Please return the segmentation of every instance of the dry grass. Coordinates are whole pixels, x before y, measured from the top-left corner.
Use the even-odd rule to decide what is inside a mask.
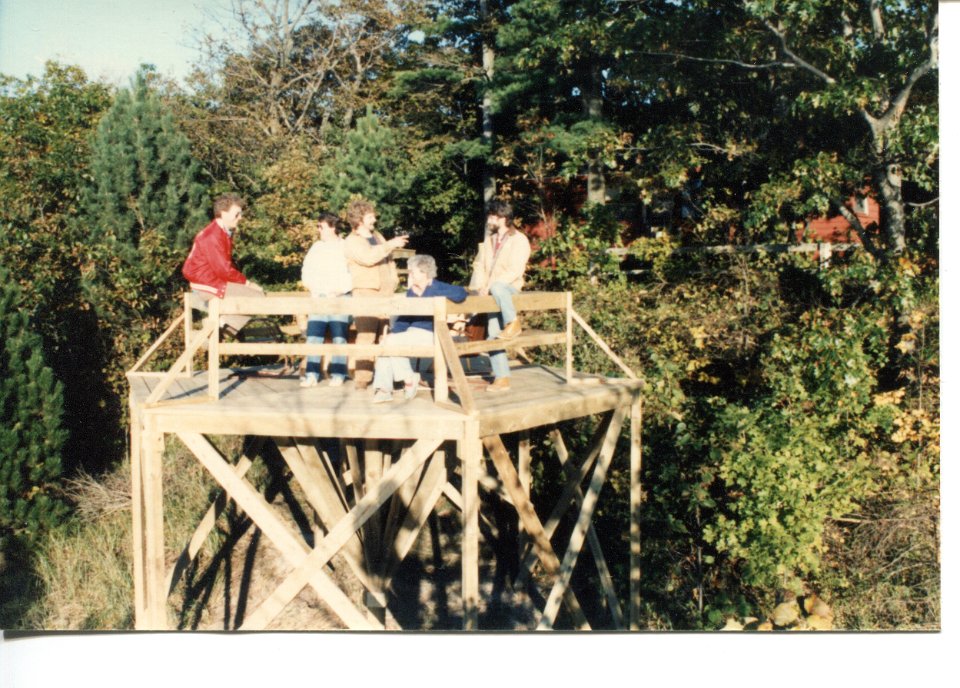
[[[98,480],[85,472],[81,472],[78,477],[66,480],[60,490],[61,494],[69,501],[75,505],[74,513],[83,522],[93,522],[119,512],[129,513],[131,497],[130,465],[125,462],[120,468]]]
[[[20,627],[50,630],[126,630],[134,627],[133,603],[131,490],[129,462],[99,479],[83,474],[65,484],[62,494],[75,504],[75,518],[66,526],[50,534],[41,545],[35,560],[35,575],[44,595],[23,618]],[[168,624],[170,628],[222,630],[232,628],[277,586],[289,568],[280,555],[243,514],[228,506],[197,557],[169,598]],[[199,463],[177,442],[169,442],[164,457],[164,532],[168,571],[219,489]],[[340,628],[341,624],[308,588],[290,605],[274,625],[288,629],[314,630]],[[240,438],[212,438],[226,456],[236,456],[241,449]],[[274,500],[279,512],[286,512],[287,502],[304,503],[301,495],[277,493]],[[255,484],[264,484],[270,478],[259,460],[246,477]]]
[[[837,554],[831,559],[834,566],[845,572],[846,584],[838,587],[835,604],[839,626],[852,630],[909,630],[932,631],[940,630],[941,619],[940,610],[941,590],[939,548],[939,502],[934,495],[918,493],[913,498],[889,502],[878,501],[865,509],[862,520],[843,534],[835,530],[831,535]]]
[[[83,474],[69,481],[63,488],[64,495],[75,504],[75,518],[65,526],[52,532],[41,544],[34,563],[35,574],[44,594],[23,619],[23,627],[51,630],[120,630],[133,628],[132,528],[130,466],[126,463],[99,479]],[[167,543],[184,543],[208,506],[213,483],[179,445],[170,442],[164,457],[164,502],[165,536]]]

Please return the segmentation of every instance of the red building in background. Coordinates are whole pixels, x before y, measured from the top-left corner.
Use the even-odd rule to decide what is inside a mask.
[[[811,242],[824,243],[845,243],[862,244],[861,239],[848,221],[842,216],[838,214],[834,216],[811,218],[805,226],[797,231],[796,238],[799,243]],[[880,210],[879,203],[865,190],[862,194],[851,196],[847,202],[847,207],[853,211],[863,228],[869,231],[874,231],[879,227],[880,217]]]

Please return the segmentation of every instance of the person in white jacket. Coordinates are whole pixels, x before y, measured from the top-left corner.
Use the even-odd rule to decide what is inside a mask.
[[[488,339],[513,339],[521,333],[521,324],[512,298],[521,291],[524,281],[524,275],[531,252],[530,243],[526,236],[513,225],[513,207],[505,201],[492,201],[487,208],[487,223],[485,237],[475,260],[471,286],[482,296],[489,295],[493,297],[500,309],[499,313],[489,313],[487,327]],[[495,380],[487,387],[487,392],[498,392],[510,389],[510,370],[506,351],[490,351],[490,361]]]
[[[343,250],[343,240],[337,233],[338,216],[324,212],[317,221],[320,240],[315,242],[306,254],[302,268],[301,281],[314,298],[349,296],[352,289],[352,279]],[[307,343],[323,343],[328,330],[334,344],[346,344],[350,315],[309,315],[307,329]],[[344,383],[347,373],[347,356],[333,356],[329,363],[330,386],[339,386]],[[308,356],[306,373],[301,379],[301,387],[312,387],[318,384],[320,377],[320,356]]]

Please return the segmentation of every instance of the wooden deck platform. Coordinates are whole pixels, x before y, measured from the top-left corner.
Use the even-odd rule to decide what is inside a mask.
[[[140,411],[148,413],[159,432],[191,431],[206,434],[236,434],[269,436],[414,439],[433,437],[440,439],[462,439],[468,416],[450,406],[435,404],[425,386],[415,399],[406,401],[398,393],[392,403],[372,405],[372,390],[356,390],[351,380],[341,387],[331,387],[326,383],[306,389],[300,387],[296,376],[276,377],[269,369],[260,374],[224,369],[220,371],[220,398],[216,402],[207,397],[208,381],[206,371],[195,373],[190,379],[179,379],[163,399],[172,402]],[[501,393],[485,393],[487,383],[478,377],[467,377],[474,391],[481,437],[509,433],[608,411],[633,401],[643,384],[636,380],[577,375],[578,384],[566,384],[562,372],[537,365],[522,365],[512,368],[512,389]],[[131,402],[139,409],[159,382],[158,378],[131,379]]]
[[[496,304],[491,297],[470,297],[461,305],[437,298],[312,299],[301,294],[271,294],[263,298],[213,300],[200,330],[192,325],[192,295],[184,296],[184,312],[130,370],[131,463],[136,627],[161,630],[169,627],[168,598],[182,571],[193,561],[229,501],[234,502],[277,548],[289,568],[285,580],[244,619],[241,629],[266,629],[304,588],[309,585],[348,629],[382,629],[394,575],[442,497],[461,511],[461,562],[464,629],[478,629],[481,481],[488,460],[496,477],[493,497],[513,509],[526,539],[516,554],[523,576],[530,576],[536,566],[551,585],[537,628],[552,629],[562,605],[576,629],[591,627],[569,583],[583,546],[590,548],[614,629],[636,628],[639,605],[640,432],[643,384],[572,308],[570,293],[519,294],[514,301],[520,313],[556,310],[562,332],[529,331],[509,342],[456,342],[446,327],[450,314],[496,312]],[[429,346],[307,344],[302,342],[222,343],[215,324],[222,313],[295,317],[316,312],[361,315],[420,315],[434,318],[434,344]],[[436,373],[433,388],[422,388],[414,399],[374,405],[372,390],[357,390],[353,384],[301,388],[296,375],[278,375],[276,369],[223,367],[223,357],[333,355],[366,357],[385,355],[427,358]],[[204,514],[198,514],[196,532],[182,550],[169,550],[164,540],[163,450],[168,436],[176,436],[223,489]],[[623,427],[629,423],[630,575],[629,617],[622,612],[592,521]],[[267,444],[272,443],[304,493],[322,533],[307,542],[244,476]],[[563,370],[514,361],[509,391],[487,393],[484,379],[464,373],[463,358],[475,352],[563,345]],[[551,512],[541,519],[531,501],[531,455],[527,432],[546,427],[565,481]],[[626,374],[624,378],[585,375],[572,369],[575,324]],[[596,433],[582,456],[571,456],[557,423],[587,416],[600,416]],[[329,562],[340,554],[364,591],[361,599],[352,598],[326,573]],[[183,327],[183,350],[167,371],[146,371],[146,362]],[[253,438],[242,457],[227,458],[208,438],[227,434]],[[575,519],[563,549],[554,550],[554,534],[567,512]],[[343,456],[334,463],[315,439],[340,439]],[[509,455],[503,436],[518,433],[516,456]],[[206,355],[207,370],[194,370],[196,358]]]

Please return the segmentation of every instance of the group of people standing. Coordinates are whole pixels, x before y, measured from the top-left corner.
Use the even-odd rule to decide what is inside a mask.
[[[344,238],[338,234],[339,217],[328,212],[318,217],[318,239],[308,250],[302,267],[301,281],[314,298],[346,297],[357,298],[393,296],[400,281],[392,252],[407,245],[408,237],[403,235],[387,240],[376,229],[376,208],[368,201],[354,200],[346,208],[346,219],[352,231]],[[487,208],[485,236],[475,261],[470,290],[438,280],[435,258],[420,253],[408,259],[408,298],[445,297],[459,304],[471,293],[493,296],[500,310],[487,316],[487,339],[512,339],[522,332],[512,296],[520,292],[531,247],[525,235],[513,226],[513,210],[507,202],[493,201]],[[264,290],[244,277],[232,259],[233,235],[241,220],[245,202],[237,195],[223,195],[214,202],[214,220],[197,235],[182,271],[194,292],[204,300],[229,296],[264,296]],[[417,394],[420,378],[408,357],[382,356],[376,359],[355,359],[354,384],[357,389],[373,388],[373,403],[392,401],[395,383],[402,383],[404,398],[411,398]],[[400,316],[394,321],[384,342],[413,345],[430,345],[433,341],[433,318],[428,316]],[[350,316],[345,314],[315,315],[308,317],[306,336],[308,343],[322,343],[328,333],[334,343],[346,343]],[[510,371],[505,350],[490,353],[494,381],[486,388],[492,392],[510,389]],[[385,320],[375,316],[354,317],[357,344],[375,344]],[[343,386],[348,374],[346,356],[333,356],[328,368],[330,386]],[[306,371],[299,384],[311,388],[321,382],[320,356],[308,356]],[[221,318],[221,335],[235,336],[250,317],[236,315]]]

